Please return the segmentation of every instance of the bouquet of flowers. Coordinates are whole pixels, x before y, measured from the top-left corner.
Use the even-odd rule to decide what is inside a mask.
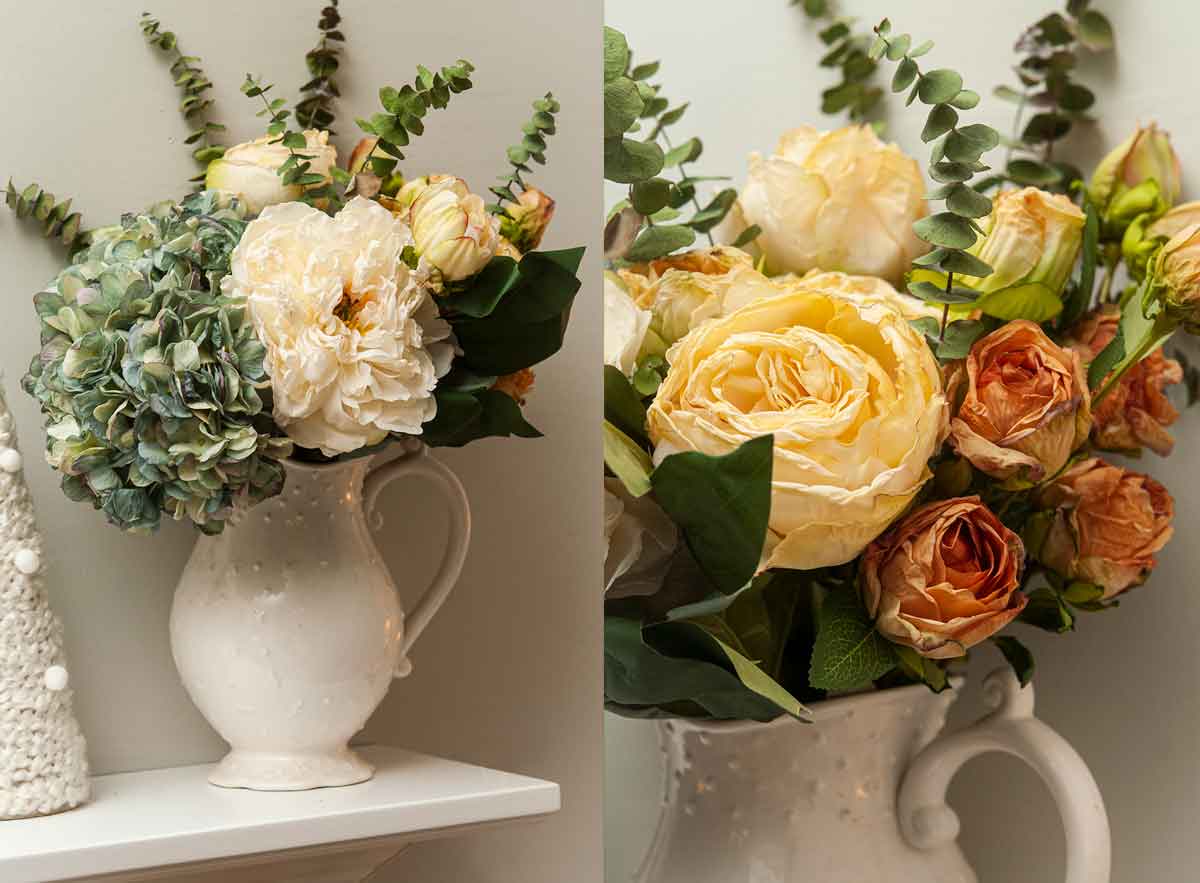
[[[421,66],[412,83],[379,89],[380,111],[356,123],[365,134],[344,169],[331,142],[339,94],[336,80],[345,41],[336,0],[321,11],[318,44],[306,57],[310,77],[293,109],[266,84],[248,75],[241,89],[267,124],[264,137],[225,148],[200,60],[183,52],[175,34],[146,14],[140,24],[148,43],[169,57],[199,174],[195,193],[124,215],[115,225],[84,231],[79,213],[36,184],[19,190],[9,181],[6,200],[19,216],[33,218],[70,250],[72,260],[34,300],[41,325],[41,346],[22,385],[40,403],[48,434],[47,457],[69,498],[89,503],[124,531],[153,531],[164,514],[215,534],[239,511],[281,492],[286,457],[317,461],[366,455],[402,436],[433,446],[460,445],[488,436],[537,437],[520,410],[533,381],[532,367],[561,348],[583,249],[537,251],[554,211],[554,200],[525,181],[533,163],[543,164],[559,105],[550,93],[538,99],[489,206],[454,174],[405,177],[398,166],[411,139],[422,134],[427,116],[471,88],[473,66],[464,60],[435,71]]]
[[[1134,132],[1087,176],[1050,150],[1093,103],[1094,95],[1071,77],[1076,53],[1110,48],[1112,27],[1084,1],[1033,24],[1018,44],[1020,88],[996,91],[1017,101],[1018,123],[1003,166],[990,170],[984,157],[1003,142],[995,129],[962,119],[980,100],[956,71],[925,66],[930,49],[883,21],[867,36],[839,18],[821,32],[831,51],[821,64],[842,69],[845,81],[823,94],[826,112],[850,111],[854,125],[827,132],[805,127],[785,134],[773,156],[751,155],[748,181],[681,219],[700,182],[681,165],[701,155],[698,139],[664,151],[658,142],[681,115],[650,82],[657,65],[634,65],[620,33],[606,33],[606,177],[631,187],[606,228],[605,375],[606,701],[622,715],[768,720],[831,693],[922,683],[942,691],[949,668],[990,639],[1027,683],[1035,663],[1013,632],[1021,624],[1067,633],[1082,615],[1114,609],[1126,592],[1144,583],[1172,534],[1173,498],[1155,479],[1107,459],[1107,454],[1170,453],[1176,409],[1166,393],[1184,380],[1195,398],[1195,371],[1163,351],[1174,331],[1196,331],[1200,317],[1200,205],[1180,204],[1180,166],[1167,135],[1152,125]],[[866,123],[880,96],[870,77],[886,63],[896,66],[891,88],[926,106],[932,193],[917,163]],[[708,247],[687,250],[698,234],[710,236]],[[811,15],[827,14],[820,2],[804,4]]]

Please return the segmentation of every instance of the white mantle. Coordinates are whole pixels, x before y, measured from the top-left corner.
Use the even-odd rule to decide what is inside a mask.
[[[0,823],[0,878],[7,883],[45,883],[63,880],[141,881],[146,880],[198,881],[306,880],[327,882],[361,880],[409,844],[475,827],[546,815],[561,808],[557,784],[388,747],[376,746],[358,749],[378,769],[375,779],[359,785],[314,791],[267,793],[220,789],[207,784],[208,764],[97,777],[93,781],[93,801],[83,808],[56,816]]]

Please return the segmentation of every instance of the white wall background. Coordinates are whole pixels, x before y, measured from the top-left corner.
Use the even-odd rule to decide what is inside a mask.
[[[1107,801],[1114,834],[1114,883],[1195,880],[1200,844],[1194,833],[1200,786],[1195,733],[1200,720],[1195,645],[1200,622],[1200,599],[1195,590],[1200,547],[1194,540],[1200,509],[1200,485],[1195,468],[1200,448],[1200,408],[1185,413],[1174,429],[1179,444],[1171,460],[1148,455],[1142,467],[1166,483],[1177,500],[1177,533],[1149,587],[1128,596],[1118,611],[1083,618],[1076,633],[1060,638],[1023,627],[1020,635],[1036,653],[1039,715],[1071,741],[1091,766]],[[703,137],[706,152],[694,172],[743,176],[747,151],[771,151],[781,131],[800,124],[831,125],[819,112],[819,92],[833,81],[816,63],[823,51],[814,26],[786,0],[756,0],[728,6],[683,0],[607,0],[606,22],[624,31],[642,60],[663,59],[661,78],[671,96],[693,102],[678,131]],[[1185,167],[1185,197],[1200,197],[1200,107],[1196,102],[1192,54],[1181,36],[1200,30],[1200,5],[1161,1],[1092,0],[1114,21],[1118,54],[1082,66],[1079,77],[1099,94],[1100,125],[1077,128],[1070,148],[1085,169],[1140,122],[1156,119],[1171,131]],[[984,883],[1049,883],[1062,878],[1063,838],[1052,802],[1034,775],[1014,760],[992,756],[970,763],[952,787],[952,804],[960,810],[963,846]],[[859,16],[866,28],[889,15],[897,31],[938,42],[926,61],[963,71],[967,85],[986,97],[970,117],[1009,131],[1012,106],[989,97],[992,86],[1010,81],[1011,45],[1023,28],[1062,4],[1054,0],[964,0],[938,4],[908,0],[835,0],[842,14]],[[652,726],[611,717],[606,720],[608,752],[607,858],[609,883],[627,881],[647,841],[658,800],[657,748]],[[906,113],[900,102],[891,118],[889,135],[926,164],[919,136],[923,116],[916,107]],[[970,689],[953,717],[961,723],[979,714],[977,695]],[[972,665],[979,676],[1000,662],[997,654],[984,650]]]
[[[547,435],[542,441],[494,440],[440,455],[458,471],[473,498],[476,537],[458,589],[415,650],[413,676],[396,685],[367,730],[374,739],[556,780],[563,785],[564,812],[533,827],[420,846],[377,877],[381,880],[586,883],[600,879],[601,756],[599,558],[598,435],[600,342],[598,286],[589,282],[579,296],[566,349],[541,369],[528,415]],[[113,222],[120,213],[184,191],[193,170],[167,62],[143,43],[136,18],[148,6],[217,83],[218,119],[229,124],[231,143],[261,134],[252,103],[237,91],[246,71],[260,73],[290,97],[307,78],[302,56],[314,44],[320,0],[295,2],[61,0],[53,3],[5,3],[0,88],[4,110],[0,178],[39,182],[57,194],[73,196],[91,225]],[[167,619],[172,592],[194,538],[191,528],[168,523],[155,538],[124,537],[88,508],[65,500],[38,455],[43,439],[35,406],[16,386],[38,342],[30,297],[55,274],[60,257],[27,225],[1,210],[0,243],[4,313],[0,326],[0,361],[27,455],[28,475],[51,547],[50,582],[53,603],[65,622],[76,704],[99,773],[214,760],[225,747],[192,706],[178,682],[168,648]],[[410,81],[418,62],[437,67],[464,56],[477,64],[476,87],[433,116],[404,167],[412,174],[453,170],[480,192],[505,169],[504,148],[517,140],[531,100],[552,88],[564,105],[548,168],[535,179],[560,201],[548,248],[594,242],[601,213],[599,160],[600,6],[597,0],[441,0],[436,5],[343,0],[348,55],[339,77],[342,93],[338,146],[347,152],[357,140],[352,120],[376,110],[378,86]],[[389,492],[387,529],[378,536],[390,563],[415,596],[433,570],[445,533],[444,516],[432,493],[416,483]],[[598,254],[592,248],[583,267],[585,280],[599,280]]]

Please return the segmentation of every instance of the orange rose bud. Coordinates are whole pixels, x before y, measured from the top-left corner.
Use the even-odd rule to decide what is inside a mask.
[[[1080,354],[1053,343],[1036,323],[1024,320],[1010,322],[975,343],[965,362],[967,389],[950,427],[950,440],[959,453],[987,475],[1000,480],[1015,478],[1036,482],[1061,470],[1072,452],[1086,440],[1091,427],[1090,395]]]
[[[1020,537],[1006,527],[976,496],[934,502],[916,510],[867,547],[862,560],[860,584],[867,610],[875,620],[876,629],[890,641],[913,648],[923,656],[936,659],[961,657],[967,649],[999,631],[1020,614],[1028,600],[1019,589],[1025,551]]]
[[[527,394],[531,391],[534,384],[535,374],[531,369],[526,368],[517,372],[499,377],[491,388],[504,393],[515,400],[519,405],[524,405]]]
[[[555,201],[546,194],[536,188],[531,187],[522,191],[516,202],[506,206],[501,218],[501,234],[513,244],[522,254],[536,249],[540,244],[545,232],[553,218],[556,206]]]
[[[1044,564],[1068,579],[1090,582],[1102,588],[1106,600],[1144,581],[1156,564],[1155,556],[1172,537],[1173,499],[1161,484],[1148,476],[1113,465],[1096,457],[1077,462],[1039,493],[1037,502],[1052,512],[1050,525],[1038,557]]]
[[[1096,405],[1093,411],[1092,441],[1101,450],[1133,452],[1145,447],[1162,456],[1170,454],[1175,441],[1166,430],[1180,415],[1166,395],[1166,386],[1183,382],[1183,370],[1179,362],[1166,357],[1160,348],[1127,370],[1116,387]],[[1109,304],[1087,315],[1072,329],[1067,345],[1079,353],[1085,362],[1093,360],[1115,336],[1120,322],[1120,307]]]

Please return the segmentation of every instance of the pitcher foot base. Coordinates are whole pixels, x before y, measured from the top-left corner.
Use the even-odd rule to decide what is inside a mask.
[[[366,781],[373,777],[375,769],[349,748],[318,753],[276,753],[233,750],[215,766],[209,776],[209,782],[215,786],[263,791],[291,791],[351,785]]]

